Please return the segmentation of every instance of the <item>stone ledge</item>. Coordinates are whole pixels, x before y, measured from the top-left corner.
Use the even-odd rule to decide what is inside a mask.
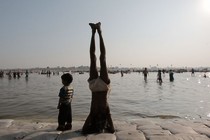
[[[85,121],[74,121],[72,130],[62,132],[60,131],[56,131],[57,126],[57,122],[46,123],[48,122],[37,122],[21,120],[11,120],[7,119],[3,120],[0,120],[0,140],[38,140],[43,139],[48,140],[210,140],[210,129],[207,124],[210,124],[210,121],[199,122],[195,122],[187,120],[181,119],[176,120],[170,119],[161,119],[139,118],[141,119],[130,122],[115,120],[114,125],[116,130],[115,134],[105,133],[86,135],[81,135],[81,129]]]

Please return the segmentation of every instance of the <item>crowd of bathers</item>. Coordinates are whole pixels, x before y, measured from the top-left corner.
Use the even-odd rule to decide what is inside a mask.
[[[16,71],[10,71],[12,70],[5,72],[1,70],[0,73],[0,78],[3,78],[5,75],[9,77],[7,78],[19,78],[24,75],[24,72]],[[25,72],[25,78],[26,76],[27,78],[29,73],[27,69]]]
[[[20,77],[25,76],[27,79],[29,75],[29,71],[31,73],[29,70],[7,70],[3,71],[5,70],[0,70],[0,78],[4,78],[2,77],[7,76],[9,78],[22,78]],[[59,75],[59,71],[54,71],[46,70],[48,71],[43,70],[38,73],[42,75],[47,75],[49,78],[51,74],[54,75]]]
[[[1,78],[4,77],[4,71],[0,71],[0,76]]]

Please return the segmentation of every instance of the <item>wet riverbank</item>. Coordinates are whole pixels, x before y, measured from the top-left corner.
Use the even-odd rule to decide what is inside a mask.
[[[210,140],[210,120],[198,121],[194,121],[182,119],[171,119],[149,118],[140,118],[132,121],[128,121],[114,120],[114,124],[116,132],[114,134],[106,133],[95,134],[87,135],[81,135],[81,129],[85,121],[74,121],[72,130],[65,131],[63,132],[55,130],[57,126],[57,122],[50,122],[23,120],[14,120],[8,119],[0,120],[0,139],[5,140],[42,140],[40,139],[47,140]]]

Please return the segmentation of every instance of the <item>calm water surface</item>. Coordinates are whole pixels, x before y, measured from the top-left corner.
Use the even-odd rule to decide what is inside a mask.
[[[169,82],[169,77],[166,73],[161,86],[156,81],[156,77],[157,73],[149,73],[148,82],[144,82],[142,73],[132,73],[130,74],[125,74],[123,78],[120,74],[110,74],[111,84],[112,89],[109,98],[109,104],[111,109],[112,119],[121,119],[125,120],[136,119],[140,117],[157,117],[164,116],[169,118],[176,117],[191,119],[210,119],[210,78],[203,78],[203,73],[196,73],[195,77],[191,77],[191,73],[174,74],[175,82]],[[48,77],[45,75],[40,75],[35,73],[30,75],[28,79],[23,76],[19,79],[9,79],[6,77],[0,79],[0,119],[37,119],[56,120],[57,118],[58,110],[56,109],[58,100],[58,92],[62,85],[59,75]],[[89,73],[81,74],[73,74],[74,79],[73,84],[75,91],[74,99],[72,103],[73,119],[78,120],[85,119],[90,111],[91,94],[87,81]]]

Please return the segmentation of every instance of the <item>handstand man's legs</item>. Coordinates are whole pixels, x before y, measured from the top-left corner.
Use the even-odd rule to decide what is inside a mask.
[[[92,30],[92,34],[90,46],[90,76],[88,80],[92,80],[97,78],[98,76],[97,68],[96,63],[95,48],[95,37],[96,29],[95,24],[91,23],[88,25],[90,25]],[[92,108],[92,103],[91,105],[90,114],[88,116],[83,126],[82,130],[84,134],[89,133],[93,130],[90,130],[93,128],[90,126],[91,122]]]
[[[101,52],[100,57],[100,65],[101,67],[100,72],[100,76],[103,81],[107,84],[111,83],[110,82],[110,78],[109,80],[108,73],[106,63],[106,52],[104,43],[102,35],[101,27],[101,23],[100,22],[96,24],[96,27],[99,35],[100,49],[100,54]]]
[[[96,79],[98,76],[97,68],[96,63],[95,48],[95,37],[96,29],[95,24],[91,23],[89,25],[91,26],[92,30],[92,34],[90,46],[90,60],[91,58],[90,67],[90,75],[89,80]]]
[[[96,24],[97,30],[99,35],[100,49],[101,54],[100,57],[100,66],[101,64],[100,75],[101,79],[107,84],[110,84],[110,80],[108,76],[108,73],[106,63],[106,51],[102,35],[101,27],[101,23],[100,22]],[[107,128],[109,132],[114,133],[114,127],[110,112],[109,106],[107,102],[106,106],[107,104],[106,109],[106,114],[108,126],[108,128]]]

